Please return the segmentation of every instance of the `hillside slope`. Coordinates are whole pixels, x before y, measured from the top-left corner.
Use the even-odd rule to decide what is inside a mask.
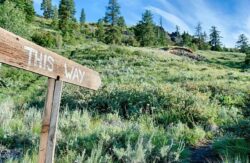
[[[190,161],[192,153],[191,147],[207,144],[212,145],[214,156],[219,155],[224,159],[246,159],[250,152],[249,133],[244,130],[250,128],[249,116],[250,102],[250,75],[248,71],[242,71],[238,65],[244,61],[244,55],[239,53],[223,53],[207,51],[196,52],[208,59],[204,61],[195,61],[191,59],[174,55],[162,50],[151,48],[139,48],[108,45],[92,42],[77,46],[69,46],[60,50],[53,49],[62,55],[99,72],[103,80],[102,88],[96,93],[67,83],[63,90],[62,105],[60,114],[56,162],[81,162],[85,160],[92,162],[133,162],[185,162]],[[0,116],[0,144],[0,151],[7,151],[9,159],[17,158],[33,162],[37,161],[37,155],[42,111],[46,90],[46,78],[3,65],[0,69],[0,97],[1,105]],[[1,153],[1,159],[5,159]],[[15,151],[19,154],[14,155]]]

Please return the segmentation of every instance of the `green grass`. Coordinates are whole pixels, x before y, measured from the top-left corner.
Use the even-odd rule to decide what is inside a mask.
[[[224,136],[232,135],[238,138],[243,142],[248,140],[247,136],[233,131],[230,127],[242,126],[240,121],[247,121],[249,114],[250,76],[249,71],[243,71],[240,64],[244,62],[244,55],[239,53],[232,53],[204,51],[196,52],[206,57],[206,61],[199,62],[173,55],[162,50],[150,48],[138,48],[118,46],[110,46],[92,42],[73,46],[68,46],[56,51],[64,56],[89,67],[99,72],[102,78],[102,88],[96,92],[68,84],[64,85],[59,123],[59,129],[57,134],[58,140],[56,151],[56,162],[63,162],[85,161],[92,162],[159,162],[174,161],[183,162],[187,161],[191,154],[189,150],[189,146],[197,146],[204,142],[214,142],[214,150],[227,162],[227,154],[244,147],[246,152],[250,148],[242,143],[236,144],[237,148],[221,145],[225,141]],[[41,120],[41,115],[46,93],[46,78],[5,66],[1,66],[0,80],[6,85],[0,85],[0,99],[1,103],[0,118],[1,125],[0,132],[0,144],[6,148],[11,149],[19,148],[23,150],[23,161],[30,159],[33,163],[37,158],[37,153]],[[236,156],[246,157],[249,153],[239,150]]]

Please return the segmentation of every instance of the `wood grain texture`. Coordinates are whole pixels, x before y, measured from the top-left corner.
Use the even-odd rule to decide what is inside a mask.
[[[94,90],[96,90],[100,87],[101,83],[100,77],[98,73],[86,67],[76,63],[70,60],[55,53],[33,43],[1,28],[0,29],[0,62],[19,68],[39,74],[45,76],[56,79],[60,78],[60,80]]]
[[[42,127],[40,139],[39,156],[39,163],[53,163],[54,161],[54,157],[56,141],[56,134],[58,121],[60,105],[61,97],[62,92],[63,82],[52,78],[49,78],[48,83],[48,87],[47,98],[43,116]]]
[[[50,125],[50,121],[52,106],[54,93],[55,87],[55,79],[49,78],[48,83],[47,97],[43,114],[42,125],[41,133],[40,138],[39,155],[39,163],[45,163],[48,140],[49,130]]]
[[[50,124],[48,138],[46,154],[46,158],[45,162],[48,163],[53,163],[54,161],[55,148],[56,142],[56,134],[58,122],[59,114],[60,105],[62,90],[63,82],[58,80],[56,80],[54,93],[53,100],[52,109],[51,113]]]

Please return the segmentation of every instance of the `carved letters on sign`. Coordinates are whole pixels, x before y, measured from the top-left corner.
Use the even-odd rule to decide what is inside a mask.
[[[28,60],[28,65],[31,66],[42,68],[42,69],[47,70],[50,72],[52,72],[54,68],[54,64],[55,60],[53,57],[46,54],[39,53],[38,51],[30,47],[26,46],[24,46],[24,49],[27,50]]]
[[[59,79],[59,80],[81,86],[87,88],[91,89],[96,90],[100,87],[101,83],[100,77],[98,73],[86,67],[72,61],[62,56],[48,50],[31,42],[9,32],[1,28],[0,29],[0,63],[4,63],[10,65],[30,71],[45,76],[55,79]]]
[[[54,70],[54,64],[56,61],[52,56],[38,52],[38,51],[30,47],[26,46],[24,46],[24,48],[27,52],[28,58],[27,62],[28,66],[33,67],[37,67],[41,69],[47,70],[49,72],[53,72]],[[81,84],[84,78],[85,72],[85,71],[73,66],[74,67],[70,67],[66,64],[68,63],[64,63],[64,74],[68,80],[73,80],[78,82]]]
[[[80,68],[71,67],[73,68],[68,68],[67,64],[65,62],[64,66],[65,70],[65,74],[66,78],[68,78],[70,80],[76,80],[80,83],[82,83],[82,82],[84,78],[85,72],[79,69]]]

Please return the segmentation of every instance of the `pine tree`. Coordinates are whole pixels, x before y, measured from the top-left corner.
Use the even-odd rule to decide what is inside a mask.
[[[104,21],[102,20],[98,20],[97,26],[98,28],[95,33],[95,35],[98,41],[105,42],[105,36]]]
[[[117,1],[118,0],[109,0],[108,7],[107,5],[105,16],[104,18],[105,22],[111,24],[113,26],[117,25],[119,19],[120,13],[120,7]]]
[[[199,39],[202,39],[202,33],[203,35],[202,31],[202,27],[200,22],[199,22],[196,28],[194,29],[196,29],[195,36],[196,37]]]
[[[206,32],[203,32],[202,27],[200,22],[199,22],[196,27],[195,29],[195,33],[193,41],[195,45],[196,44],[197,45],[199,50],[207,50],[209,45],[208,46],[207,40],[207,36]]]
[[[126,25],[125,20],[123,16],[120,16],[117,21],[117,26],[121,27],[122,28],[126,27]]]
[[[181,37],[182,37],[182,44],[181,42],[182,46],[184,46],[192,47],[192,39],[193,39],[191,35],[187,32],[184,31]]]
[[[176,26],[176,31],[171,34],[170,37],[171,35],[171,39],[174,43],[175,42],[176,45],[178,46],[182,46],[182,40],[183,42],[182,37],[180,33],[180,27],[178,26]]]
[[[161,30],[160,29],[163,28],[162,16],[160,16],[159,25],[160,28],[159,27],[157,33],[158,31],[158,35],[157,35],[159,40],[161,32]]]
[[[208,41],[207,43],[208,37],[206,32],[203,32],[202,37],[202,44],[200,48],[200,50],[209,50],[210,47]]]
[[[43,0],[41,6],[41,10],[43,10],[43,16],[47,19],[52,18],[53,13],[51,0]]]
[[[202,49],[203,39],[203,35],[201,23],[199,22],[196,28],[195,27],[196,32],[195,30],[195,36],[197,40],[198,48],[201,49]]]
[[[139,22],[135,28],[135,34],[137,39],[140,43],[141,46],[151,46],[155,44],[156,39],[156,35],[154,29],[155,26],[153,20],[153,16],[151,12],[152,11],[147,10],[143,13],[142,18],[143,19]]]
[[[245,62],[246,65],[249,66],[250,66],[250,47],[248,47],[245,52],[246,53]],[[249,68],[250,68],[250,67],[249,67]]]
[[[167,34],[164,28],[163,29],[163,24],[162,17],[160,17],[159,24],[159,26],[157,28],[157,34],[158,44],[161,45],[166,46],[167,42],[167,36],[166,38]]]
[[[63,31],[64,34],[69,28],[69,24],[71,20],[72,22],[72,13],[70,9],[69,2],[69,0],[61,0],[59,6],[58,15],[59,13],[59,29]]]
[[[248,43],[248,38],[243,34],[242,33],[239,37],[238,41],[236,43],[236,47],[239,48],[242,53],[245,53],[247,50],[249,46]]]
[[[58,10],[57,6],[53,6],[52,11],[52,21],[53,19],[52,24],[54,28],[55,26],[56,30],[58,28],[58,24],[59,18]]]
[[[207,40],[207,36],[208,37],[206,32],[203,32],[203,33],[202,37],[204,42],[208,41]]]
[[[83,24],[84,24],[86,20],[85,10],[83,9],[81,10],[80,23]]]
[[[75,6],[74,0],[67,0],[68,2],[68,8],[70,12],[70,18],[75,21],[76,21],[75,16],[76,11]]]
[[[57,6],[56,5],[52,7],[52,16],[51,14],[52,19],[59,19],[59,15]]]
[[[125,24],[124,18],[120,16],[120,7],[117,1],[118,0],[109,0],[108,6],[106,7],[106,11],[104,19],[104,21],[110,25],[110,26],[106,28],[106,34],[105,41],[106,43],[115,44],[120,44],[121,42],[122,33],[122,29],[120,26],[126,25]],[[118,25],[119,22],[119,27]]]
[[[221,43],[220,39],[222,38],[220,35],[220,30],[219,32],[215,26],[212,26],[210,32],[210,40],[209,42],[211,46],[211,50],[220,51],[221,49]]]
[[[24,9],[25,14],[26,12],[26,17],[28,21],[32,21],[35,15],[34,5],[33,4],[33,0],[22,0],[25,5],[23,11]]]
[[[122,39],[122,35],[120,27],[116,26],[111,26],[111,27],[106,29],[106,33],[105,42],[108,44],[120,44]]]

